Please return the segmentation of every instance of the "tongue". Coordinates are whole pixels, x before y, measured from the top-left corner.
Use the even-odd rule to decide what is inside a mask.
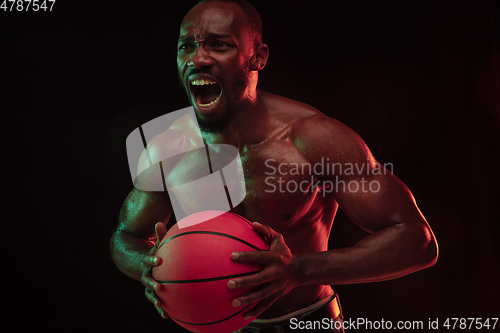
[[[198,100],[200,104],[207,104],[217,99],[221,91],[221,87],[217,84],[213,84],[211,85],[201,86],[199,89],[199,98]]]

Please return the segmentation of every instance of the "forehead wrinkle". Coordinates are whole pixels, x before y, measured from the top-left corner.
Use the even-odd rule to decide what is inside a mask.
[[[230,34],[222,34],[211,32],[209,31],[199,36],[186,34],[179,37],[179,41],[202,41],[208,39],[221,39],[230,38],[234,41],[234,36]]]
[[[248,19],[239,6],[232,4],[228,6],[226,4],[222,5],[216,2],[215,3],[205,4],[195,6],[184,18],[181,25],[179,41],[181,41],[181,37],[190,36],[186,41],[196,41],[203,40],[209,32],[210,34],[230,35],[233,42],[235,42],[239,47],[248,43],[253,45],[253,34],[247,29],[249,24]]]
[[[242,41],[251,39],[248,32],[244,30],[231,27],[230,32],[218,32],[214,31],[209,28],[199,34],[191,29],[184,29],[184,27],[181,27],[180,35],[177,42],[183,42],[187,41],[196,42],[202,42],[208,39],[223,39],[228,38],[234,43],[240,47]]]

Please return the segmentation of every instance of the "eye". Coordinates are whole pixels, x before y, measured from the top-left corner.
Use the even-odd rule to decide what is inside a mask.
[[[193,45],[189,43],[186,43],[181,45],[178,48],[179,51],[189,51],[193,49],[194,47]]]
[[[228,48],[229,46],[230,45],[226,43],[221,41],[217,41],[212,44],[212,48],[219,50],[223,50]]]

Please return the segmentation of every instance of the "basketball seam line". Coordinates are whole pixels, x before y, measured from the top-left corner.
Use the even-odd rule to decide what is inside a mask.
[[[253,223],[248,220],[245,218],[241,216],[230,211],[227,213],[234,215],[234,216],[239,218],[248,224],[253,227]],[[266,236],[262,235],[263,234],[258,233],[261,238],[264,242],[267,248],[266,250],[268,250],[270,249],[269,245],[269,241]]]
[[[197,326],[206,325],[210,325],[220,323],[227,320],[232,318],[239,314],[248,308],[248,307],[253,304],[249,304],[242,309],[226,318],[212,322],[204,323],[192,323],[183,321],[176,318],[170,315],[169,315],[172,319],[185,324],[192,325],[199,325]]]
[[[251,226],[253,226],[253,225],[250,221],[243,217],[230,211],[228,212],[226,212],[242,220]]]
[[[193,283],[206,282],[210,282],[233,278],[245,276],[255,274],[260,272],[263,270],[256,270],[258,271],[254,271],[243,273],[237,274],[224,276],[208,278],[193,279],[185,280],[156,280],[161,284],[165,285],[172,284],[182,284]]]
[[[158,251],[163,245],[171,240],[181,236],[192,234],[207,234],[216,235],[232,239],[240,242],[254,249],[255,250],[263,251],[263,250],[252,244],[240,238],[230,235],[218,232],[208,231],[192,231],[188,232],[185,232],[171,237],[161,244],[160,245],[157,250]]]

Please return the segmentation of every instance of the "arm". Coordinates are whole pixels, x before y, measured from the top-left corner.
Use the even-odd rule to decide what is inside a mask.
[[[353,193],[349,191],[336,193],[336,198],[340,206],[353,222],[371,234],[352,247],[311,254],[306,254],[297,258],[300,263],[300,274],[299,279],[305,283],[328,284],[350,284],[382,281],[397,278],[434,265],[437,259],[437,243],[431,229],[416,205],[410,192],[403,183],[387,171],[387,175],[361,178],[363,177],[349,177],[349,181],[358,182],[365,181],[380,185],[379,192]]]
[[[266,267],[261,273],[229,281],[227,286],[231,288],[255,285],[263,285],[254,292],[235,300],[233,305],[245,304],[260,300],[259,305],[247,315],[251,317],[259,314],[272,304],[276,299],[298,286],[310,284],[338,285],[380,281],[400,277],[433,265],[437,259],[437,243],[431,229],[416,205],[415,201],[406,186],[391,173],[379,166],[362,140],[353,131],[336,121],[325,117],[315,116],[300,123],[294,127],[295,140],[309,163],[313,164],[328,159],[346,167],[349,163],[354,166],[354,172],[338,172],[328,175],[320,175],[325,182],[339,183],[334,198],[353,222],[371,234],[353,247],[316,253],[292,255],[282,236],[267,226],[255,225],[256,229],[267,236],[271,241],[271,248],[268,253],[262,252],[254,253],[244,252],[233,255],[233,260],[245,262],[258,262]],[[351,183],[352,191],[339,185]],[[371,191],[366,189],[370,183],[374,184]],[[363,164],[365,170],[357,171],[356,164],[360,169]]]
[[[112,258],[119,269],[124,273],[130,277],[137,280],[141,280],[142,273],[144,268],[143,261],[144,256],[148,255],[155,243],[156,238],[154,230],[157,222],[167,222],[173,212],[167,194],[162,192],[146,192],[134,188],[129,194],[123,204],[119,216],[119,222],[117,228],[111,237],[110,246]]]
[[[152,302],[163,317],[165,317],[159,300],[155,295],[154,291],[162,287],[151,278],[151,268],[160,264],[160,259],[152,255],[154,251],[155,240],[160,241],[162,237],[166,234],[166,226],[162,223],[156,223],[160,221],[168,222],[172,212],[171,204],[167,194],[164,192],[145,192],[134,188],[127,197],[123,204],[122,208],[119,215],[119,224],[110,241],[111,256],[119,269],[128,276],[141,281],[146,287],[146,297]]]
[[[352,221],[371,234],[353,247],[305,255],[298,258],[300,273],[298,277],[302,283],[331,284],[349,284],[381,281],[400,277],[433,265],[437,259],[438,249],[436,240],[430,227],[418,208],[410,191],[397,177],[376,162],[369,150],[359,136],[341,123],[333,120],[317,122],[312,119],[319,131],[311,131],[303,134],[304,141],[309,148],[305,154],[313,161],[319,160],[322,152],[328,147],[330,160],[339,161],[345,168],[325,177],[334,183],[338,182],[338,190],[334,195],[341,208]],[[349,165],[354,165],[354,173],[346,172]]]

